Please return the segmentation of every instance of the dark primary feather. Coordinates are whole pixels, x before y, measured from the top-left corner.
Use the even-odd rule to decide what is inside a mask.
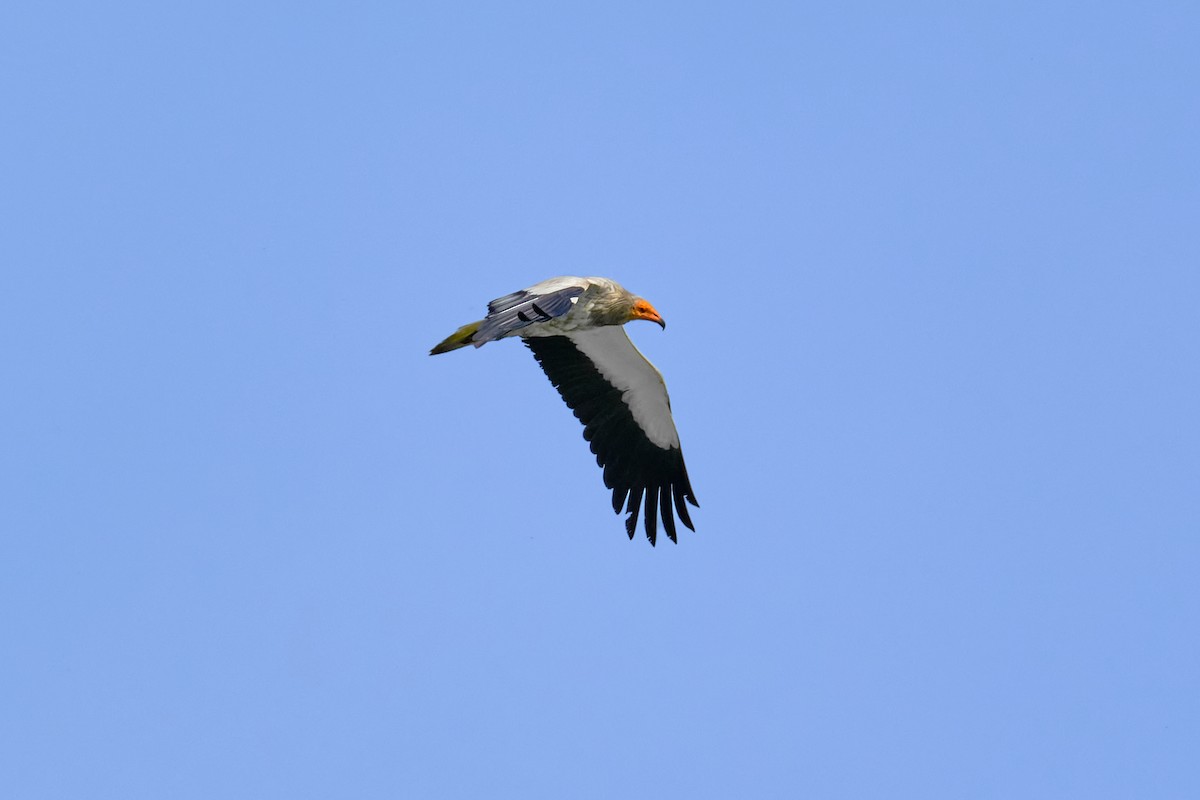
[[[564,400],[584,426],[584,435],[603,470],[604,484],[612,490],[614,511],[621,514],[622,506],[628,515],[626,525],[628,535],[633,538],[643,501],[645,510],[644,524],[647,538],[655,545],[660,514],[667,537],[676,542],[676,529],[673,509],[687,528],[694,530],[685,502],[698,505],[689,481],[680,448],[659,448],[649,440],[635,421],[619,390],[602,377],[590,360],[580,352],[568,337],[529,337],[524,341]]]

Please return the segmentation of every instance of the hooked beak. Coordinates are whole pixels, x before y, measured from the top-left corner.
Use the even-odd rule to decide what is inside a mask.
[[[656,323],[664,330],[666,326],[665,322],[659,313],[647,302],[643,301],[639,301],[635,306],[632,312],[632,318],[650,321]]]

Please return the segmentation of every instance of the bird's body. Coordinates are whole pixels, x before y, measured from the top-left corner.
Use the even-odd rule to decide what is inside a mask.
[[[621,326],[634,318],[652,321],[665,328],[662,318],[650,304],[607,278],[557,277],[491,301],[486,318],[464,326],[432,349],[431,355],[514,336],[522,337],[563,399],[585,426],[584,435],[604,472],[605,485],[613,490],[613,510],[629,512],[625,528],[632,539],[644,499],[646,535],[654,545],[659,515],[670,539],[677,540],[672,507],[689,529],[693,527],[684,501],[698,507],[686,472],[662,374],[635,348]]]
[[[630,319],[630,311],[638,299],[614,281],[603,278],[584,278],[563,276],[546,280],[527,289],[498,298],[488,303],[488,315],[483,320],[464,327],[434,348],[430,354],[438,354],[470,344],[479,347],[491,341],[517,335],[525,338],[564,335],[600,326],[622,324]]]

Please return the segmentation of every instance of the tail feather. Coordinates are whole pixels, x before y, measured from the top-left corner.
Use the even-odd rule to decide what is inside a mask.
[[[430,355],[445,353],[474,343],[473,338],[484,320],[480,320],[461,327],[456,331],[437,345],[430,351]]]

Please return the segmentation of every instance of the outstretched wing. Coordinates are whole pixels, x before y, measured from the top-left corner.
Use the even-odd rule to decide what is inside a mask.
[[[540,284],[530,289],[521,291],[491,301],[488,305],[488,313],[471,342],[477,346],[511,335],[530,325],[559,317],[570,311],[579,297],[584,294],[586,287],[582,285],[571,285],[544,291],[536,291],[545,284]]]
[[[605,485],[612,490],[614,512],[627,511],[626,530],[632,539],[644,500],[644,529],[651,544],[655,544],[659,514],[668,537],[676,542],[674,510],[687,528],[694,530],[685,503],[698,506],[688,478],[670,408],[668,394],[660,373],[634,346],[621,326],[605,326],[560,336],[526,338],[525,343],[577,418],[584,424],[584,435],[603,470]]]

